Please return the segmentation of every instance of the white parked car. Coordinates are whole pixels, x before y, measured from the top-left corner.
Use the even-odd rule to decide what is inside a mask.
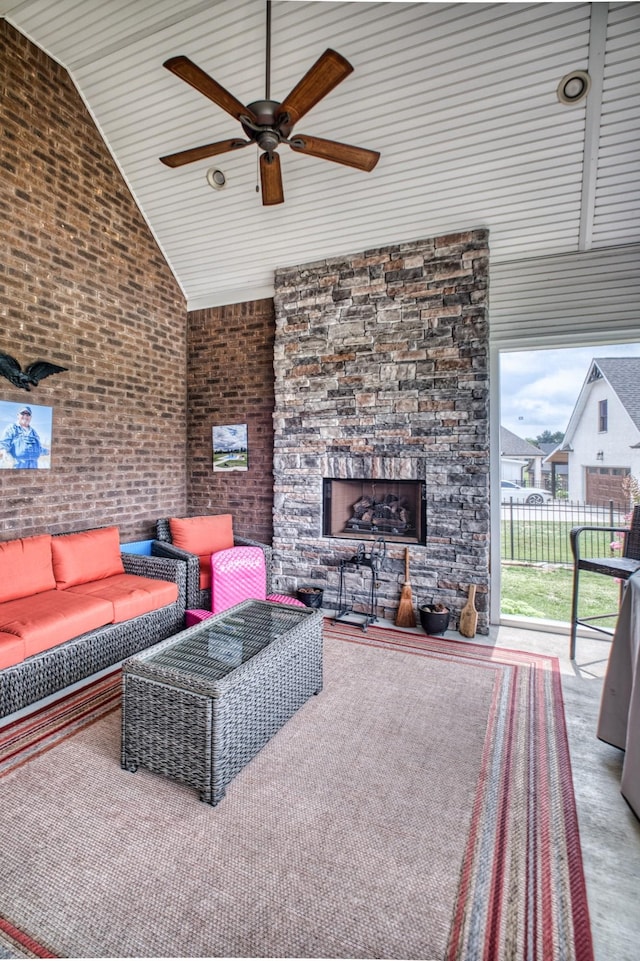
[[[540,488],[530,487],[522,487],[511,481],[501,480],[501,498],[503,502],[508,501],[511,499],[515,502],[523,502],[532,505],[537,505],[549,502],[553,499],[552,494],[548,491]]]

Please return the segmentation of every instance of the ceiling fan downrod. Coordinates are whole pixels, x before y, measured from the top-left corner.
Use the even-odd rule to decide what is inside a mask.
[[[271,0],[266,0],[266,56],[265,60],[266,64],[265,91],[265,100],[270,101],[270,73],[271,51]]]

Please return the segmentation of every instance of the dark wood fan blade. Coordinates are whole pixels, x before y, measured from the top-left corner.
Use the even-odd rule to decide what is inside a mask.
[[[284,202],[284,193],[281,173],[280,156],[275,152],[270,154],[263,153],[260,158],[260,167],[262,198],[263,205],[272,205],[279,204]]]
[[[319,58],[281,104],[278,112],[281,117],[284,113],[289,115],[291,127],[316,104],[332,90],[354,70],[352,66],[342,55],[328,48]]]
[[[378,162],[380,156],[380,152],[301,134],[293,137],[289,142],[292,149],[296,151],[356,168],[367,172],[372,170]]]
[[[173,168],[177,167],[234,150],[249,145],[252,141],[248,141],[233,139],[219,142],[188,149],[158,158],[166,165]]]
[[[200,68],[185,56],[176,56],[164,62],[164,67],[189,84],[232,116],[238,120],[245,115],[255,122],[256,118],[253,112],[244,105]]]

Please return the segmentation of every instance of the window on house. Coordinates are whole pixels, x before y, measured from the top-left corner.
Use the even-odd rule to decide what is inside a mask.
[[[607,432],[608,428],[608,404],[606,399],[599,402],[599,415],[598,413],[599,424],[598,428],[599,432]]]

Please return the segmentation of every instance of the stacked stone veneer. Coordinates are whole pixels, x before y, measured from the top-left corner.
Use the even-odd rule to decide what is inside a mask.
[[[416,603],[444,602],[454,613],[453,628],[471,582],[478,585],[479,632],[488,631],[489,523],[488,328],[488,232],[477,230],[382,248],[277,271],[275,281],[274,543],[277,584],[288,591],[308,582],[325,588],[324,607],[337,606],[340,561],[353,556],[361,541],[322,536],[322,477],[426,480],[427,545],[410,545],[412,593]],[[387,559],[377,578],[378,616],[395,617],[404,570],[404,544],[387,543]],[[365,609],[370,581],[370,570],[350,568],[345,582],[355,609]]]

